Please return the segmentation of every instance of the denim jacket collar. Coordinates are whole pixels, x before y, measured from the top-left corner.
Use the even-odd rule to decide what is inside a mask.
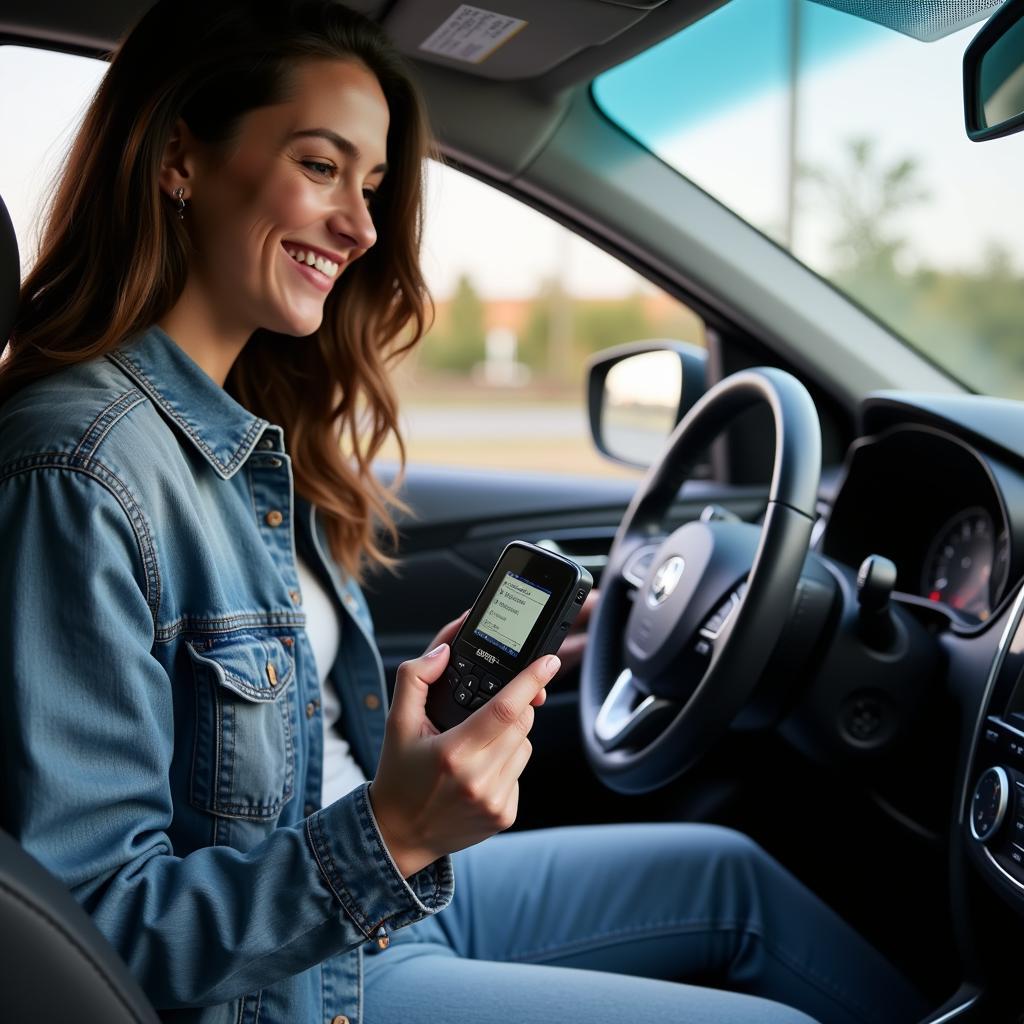
[[[106,356],[132,378],[138,385],[182,431],[222,478],[230,478],[245,461],[265,430],[273,425],[247,410],[209,376],[166,332],[155,323]]]

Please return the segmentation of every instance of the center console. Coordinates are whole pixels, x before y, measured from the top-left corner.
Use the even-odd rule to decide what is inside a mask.
[[[1023,587],[1015,602],[1000,641],[987,683],[971,753],[968,783],[962,798],[959,815],[970,856],[983,875],[998,889],[1010,897],[1009,902],[1024,916],[1024,591]]]

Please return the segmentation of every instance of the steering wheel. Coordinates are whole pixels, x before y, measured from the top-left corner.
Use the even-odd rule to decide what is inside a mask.
[[[811,539],[821,467],[821,433],[816,409],[808,392],[795,377],[779,369],[763,367],[732,374],[705,393],[677,425],[659,459],[643,479],[618,528],[601,581],[601,597],[592,620],[580,678],[580,712],[585,752],[596,775],[611,789],[627,794],[648,792],[676,778],[695,763],[729,725],[749,698],[787,621]],[[767,509],[761,527],[739,521],[693,521],[665,536],[664,519],[698,456],[736,416],[760,401],[768,405],[774,420],[775,452]]]

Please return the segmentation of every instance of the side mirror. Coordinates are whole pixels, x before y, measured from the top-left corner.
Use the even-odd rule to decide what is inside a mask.
[[[627,344],[603,351],[592,358],[588,367],[588,405],[592,437],[599,451],[612,460],[627,465],[644,468],[652,464],[677,424],[705,390],[706,351],[696,346],[678,341],[656,339]]]
[[[1024,129],[1024,0],[1007,0],[988,21],[969,45],[964,54],[964,97],[966,129],[971,140],[978,141],[1005,136]]]

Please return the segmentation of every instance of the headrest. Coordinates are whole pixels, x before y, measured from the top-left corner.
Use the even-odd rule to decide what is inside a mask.
[[[0,354],[5,347],[13,324],[20,287],[20,262],[17,241],[13,225],[2,197],[0,197]]]

